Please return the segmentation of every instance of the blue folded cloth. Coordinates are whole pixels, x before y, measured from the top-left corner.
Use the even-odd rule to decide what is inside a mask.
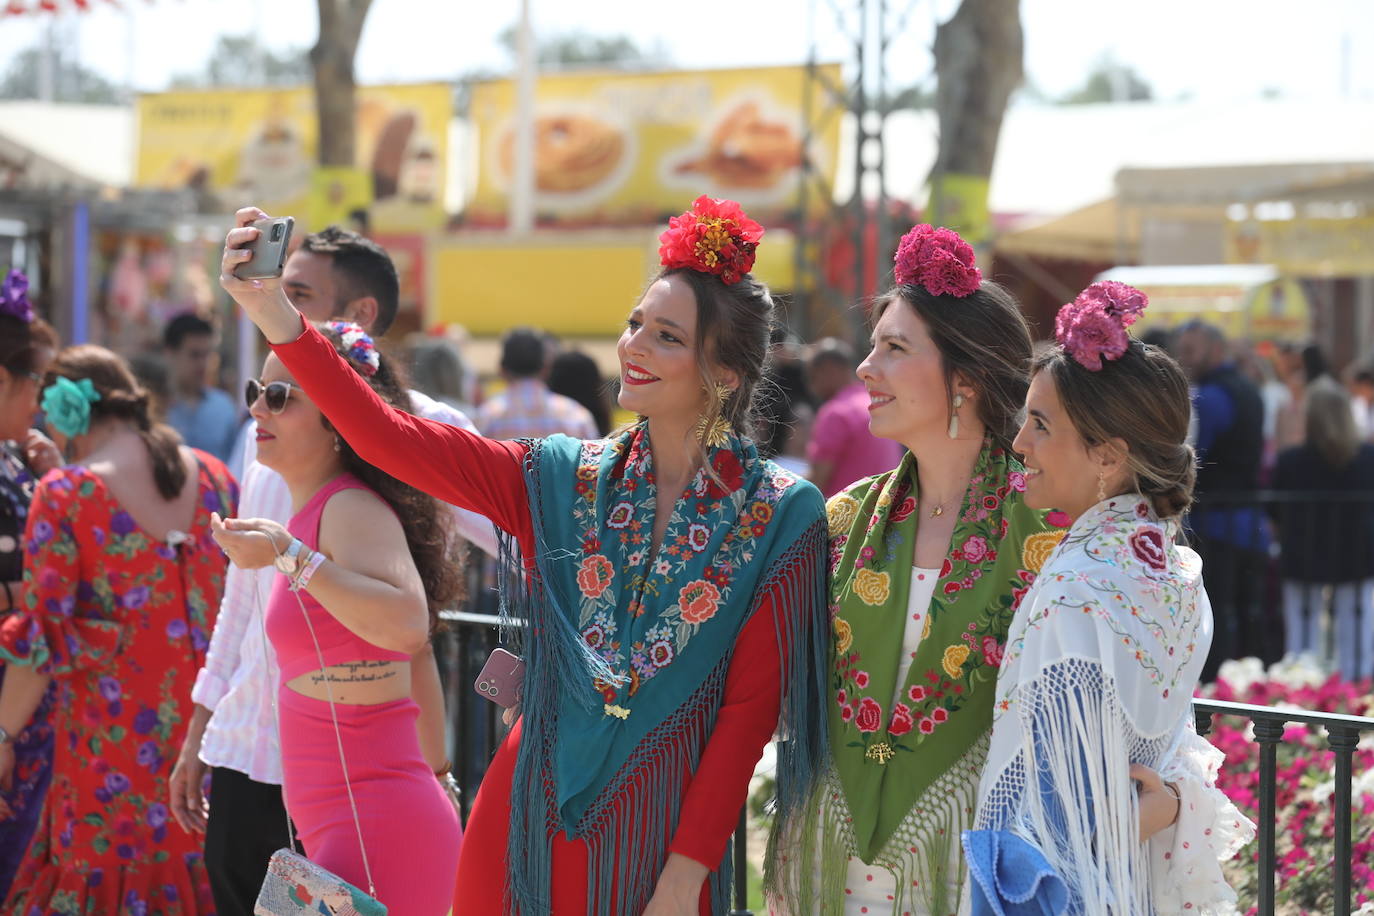
[[[962,832],[962,842],[971,878],[973,916],[1061,916],[1067,911],[1069,895],[1067,887],[1038,848],[1008,831],[978,830]]]

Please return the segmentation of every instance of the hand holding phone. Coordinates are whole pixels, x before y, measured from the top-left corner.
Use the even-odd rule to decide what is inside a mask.
[[[501,648],[495,648],[485,663],[474,684],[474,688],[478,694],[505,708],[509,709],[517,705],[521,698],[525,665],[524,660]]]
[[[257,237],[243,248],[252,252],[251,258],[234,267],[233,274],[237,279],[247,280],[277,278],[282,275],[294,224],[293,217],[257,219],[250,225],[259,231]]]

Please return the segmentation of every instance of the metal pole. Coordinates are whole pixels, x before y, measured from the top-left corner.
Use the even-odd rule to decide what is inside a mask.
[[[1255,736],[1260,748],[1258,829],[1259,835],[1258,916],[1273,916],[1275,909],[1275,887],[1276,867],[1275,858],[1276,778],[1276,749],[1283,736],[1285,723],[1281,721],[1255,721],[1254,726]]]
[[[856,127],[856,150],[853,207],[855,220],[854,233],[854,302],[860,302],[865,294],[864,276],[866,271],[865,263],[867,214],[864,198],[863,182],[865,173],[864,159],[867,135],[865,120],[867,105],[865,81],[867,76],[866,51],[868,28],[868,0],[859,0],[859,34],[856,45],[858,71],[853,111]]]
[[[530,0],[521,0],[517,36],[516,125],[514,167],[509,204],[508,224],[510,233],[516,235],[528,234],[534,226],[534,137],[536,58],[535,42],[530,17]]]
[[[1334,795],[1335,843],[1333,868],[1335,916],[1347,916],[1351,913],[1352,869],[1352,757],[1359,740],[1359,731],[1349,727],[1327,726],[1329,745],[1335,753]]]
[[[888,5],[887,0],[878,0],[878,22],[876,76],[876,107],[877,126],[875,131],[876,161],[871,168],[876,178],[875,215],[875,236],[873,256],[875,292],[884,288],[884,277],[891,267],[886,261],[885,254],[890,232],[888,206],[885,183],[885,129],[889,105],[886,96],[886,66],[888,43],[887,27]]]
[[[37,85],[38,100],[49,104],[55,100],[57,84],[56,18],[55,16],[49,15],[45,26],[39,61]]]
[[[741,810],[733,845],[733,866],[734,908],[730,916],[753,916],[748,908],[747,837],[747,803]]]
[[[82,200],[73,206],[70,219],[71,273],[71,344],[86,343],[89,339],[89,314],[88,279],[90,248],[89,233],[89,205]]]

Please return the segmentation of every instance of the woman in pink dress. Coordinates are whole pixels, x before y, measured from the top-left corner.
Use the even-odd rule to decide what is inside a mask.
[[[293,515],[286,527],[265,519],[216,520],[215,537],[235,564],[250,570],[273,564],[282,572],[266,602],[266,628],[281,669],[277,688],[286,806],[310,860],[375,897],[397,916],[444,916],[450,907],[461,838],[458,816],[423,755],[417,722],[442,729],[443,716],[422,715],[411,659],[426,648],[440,609],[455,597],[461,580],[446,552],[450,542],[439,503],[362,460],[337,434],[275,355],[267,357],[262,379],[247,383],[260,461],[282,475],[292,495]],[[410,404],[404,386],[358,325],[332,321],[320,329],[358,375],[389,403],[404,409]],[[424,859],[417,867],[415,840],[423,840]]]

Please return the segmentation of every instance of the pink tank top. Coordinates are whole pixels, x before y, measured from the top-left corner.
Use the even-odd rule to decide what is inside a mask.
[[[278,575],[269,599],[265,622],[268,635],[277,656],[283,683],[321,667],[310,630],[284,575]],[[357,661],[410,661],[410,656],[378,647],[355,634],[341,623],[305,590],[298,593],[313,626],[326,666]],[[355,476],[345,473],[326,483],[287,524],[288,531],[303,542],[306,550],[318,549],[320,524],[324,507],[333,495],[345,489],[370,489]]]

